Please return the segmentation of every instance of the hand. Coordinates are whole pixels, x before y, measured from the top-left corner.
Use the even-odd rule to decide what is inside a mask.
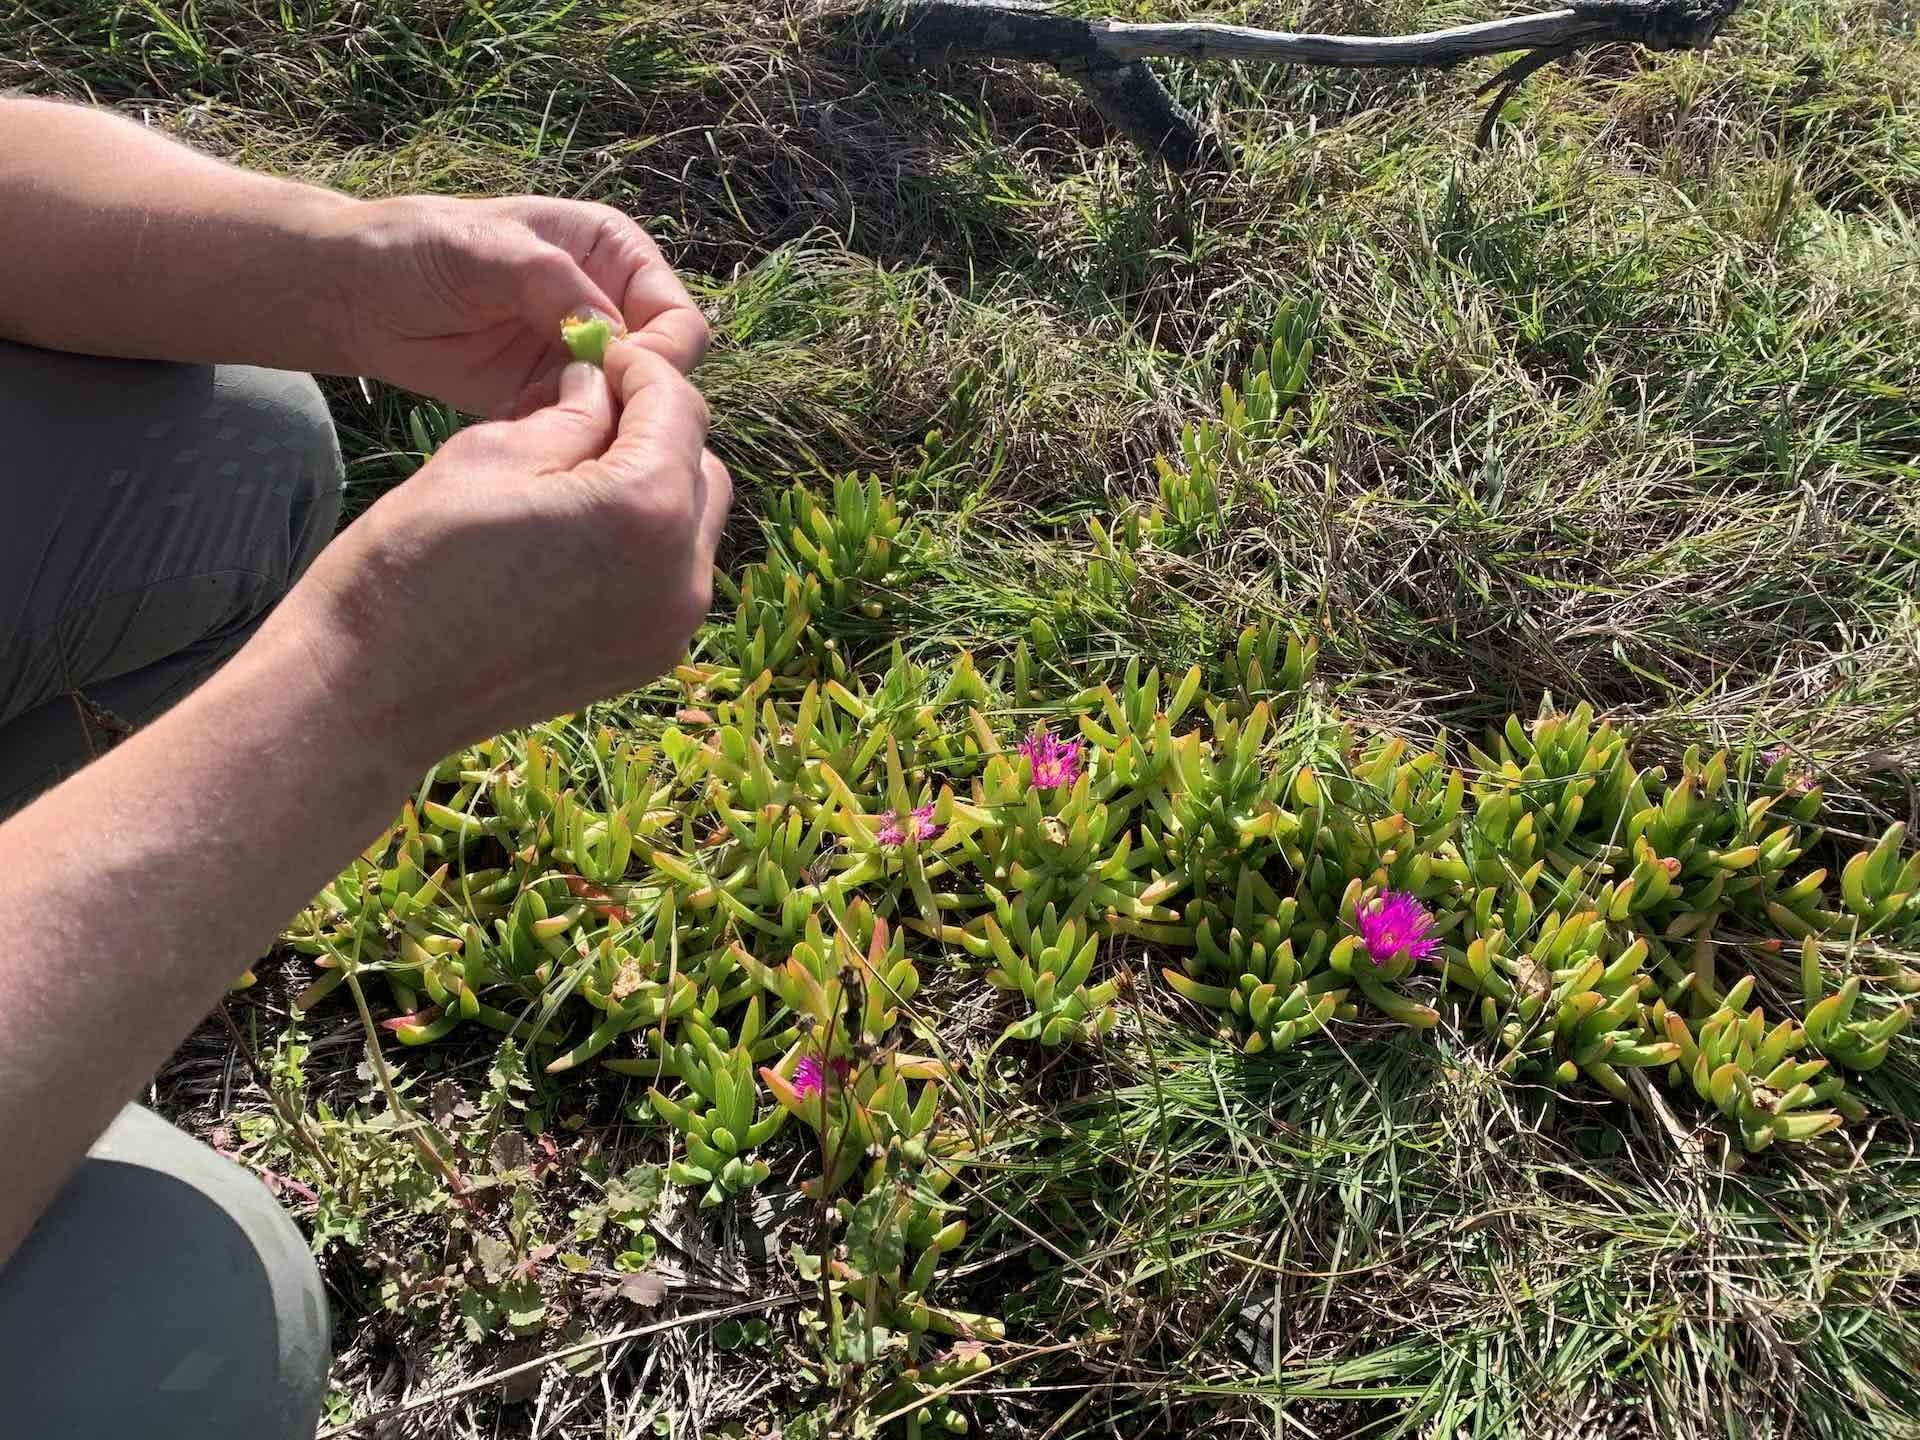
[[[517,420],[474,425],[454,435],[420,473],[379,500],[326,550],[268,623],[303,629],[305,647],[369,748],[392,752],[403,770],[414,774],[462,744],[630,689],[673,665],[710,606],[714,554],[731,498],[731,479],[703,444],[709,414],[702,396],[657,349],[631,337],[608,348],[605,374],[581,363],[564,368],[557,403]]]
[[[633,220],[605,205],[530,197],[490,200],[408,197],[358,207],[346,245],[347,347],[361,373],[435,397],[471,414],[516,417],[553,402],[568,355],[558,337],[563,318],[591,308],[621,319],[643,344],[685,374],[704,356],[709,331],[699,310],[652,240]]]

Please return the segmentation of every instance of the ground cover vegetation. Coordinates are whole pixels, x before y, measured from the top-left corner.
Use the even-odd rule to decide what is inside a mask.
[[[1710,56],[1599,52],[1537,74],[1475,153],[1477,67],[1423,76],[1165,65],[1169,84],[1236,152],[1229,174],[1174,176],[1109,137],[1076,89],[1043,72],[971,66],[928,81],[847,52],[806,6],[208,0],[192,5],[14,2],[1,9],[0,84],[113,103],[221,154],[361,192],[534,190],[602,199],[646,218],[708,305],[718,340],[702,377],[740,497],[713,618],[680,671],[629,697],[452,755],[155,1082],[154,1103],[262,1174],[315,1236],[339,1319],[329,1431],[373,1435],[1904,1435],[1920,1412],[1920,1049],[1905,1022],[1920,980],[1920,611],[1920,251],[1913,17],[1898,7],[1795,0],[1744,8]],[[403,479],[461,419],[410,396],[333,381],[357,501]],[[1459,5],[1171,6],[1127,15],[1379,32],[1486,17]],[[595,643],[590,614],[554,644]]]

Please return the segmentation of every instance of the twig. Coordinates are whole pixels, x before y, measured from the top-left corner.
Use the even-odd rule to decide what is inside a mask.
[[[1208,165],[1222,157],[1221,148],[1172,97],[1144,63],[1147,59],[1228,60],[1357,68],[1446,67],[1470,58],[1519,51],[1535,52],[1531,63],[1502,74],[1509,89],[1548,61],[1596,45],[1631,43],[1656,51],[1707,47],[1742,0],[1579,0],[1554,10],[1399,36],[1300,34],[1213,23],[1143,23],[1082,19],[1021,0],[882,0],[841,18],[839,25],[855,42],[937,65],[957,59],[1010,59],[1046,63],[1079,82],[1115,127],[1180,170]]]
[[[1572,53],[1573,45],[1561,44],[1531,51],[1505,68],[1477,92],[1482,96],[1497,89],[1497,94],[1486,110],[1476,135],[1476,147],[1484,150],[1491,142],[1500,113],[1522,84],[1537,70]]]
[[[446,1185],[454,1201],[474,1215],[480,1213],[464,1179],[440,1153],[427,1133],[425,1124],[398,1095],[380,1047],[377,1030],[354,968],[348,968],[346,980],[365,1033],[371,1067],[393,1115],[396,1129],[405,1134],[419,1155]]]
[[[487,1389],[551,1363],[655,1334],[696,1324],[720,1320],[747,1313],[762,1313],[792,1305],[807,1297],[795,1292],[758,1301],[751,1301],[685,1315],[617,1331],[547,1353],[532,1359],[464,1381],[443,1391],[415,1397],[398,1405],[318,1432],[314,1440],[333,1440],[446,1401]]]

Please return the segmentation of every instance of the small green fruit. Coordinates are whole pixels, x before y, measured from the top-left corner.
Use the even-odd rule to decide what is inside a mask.
[[[561,338],[574,359],[600,367],[603,363],[608,345],[625,334],[625,330],[612,320],[596,312],[570,315],[561,325]]]

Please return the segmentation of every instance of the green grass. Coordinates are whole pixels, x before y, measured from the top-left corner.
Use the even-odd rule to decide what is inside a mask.
[[[758,553],[757,511],[790,480],[878,472],[933,537],[903,643],[928,662],[962,644],[992,658],[1044,617],[1076,674],[1214,662],[1245,624],[1277,617],[1320,638],[1323,699],[1370,729],[1424,737],[1579,698],[1632,725],[1643,753],[1785,740],[1820,774],[1845,848],[1920,807],[1920,49],[1899,9],[1823,0],[1748,5],[1710,56],[1596,55],[1531,81],[1485,156],[1471,150],[1479,69],[1422,77],[1168,66],[1174,88],[1239,148],[1231,177],[1170,178],[1108,139],[1069,87],[1039,71],[968,69],[944,87],[824,48],[810,7],[501,0],[206,0],[190,5],[0,0],[0,85],[109,102],[242,162],[370,193],[539,191],[609,200],[647,221],[713,316],[715,445],[741,482],[731,571]],[[975,1384],[975,1431],[993,1436],[1920,1436],[1920,1055],[1910,1039],[1869,1086],[1882,1111],[1850,1150],[1710,1164],[1651,1116],[1584,1094],[1496,1084],[1471,1038],[1356,1025],[1267,1061],[1209,1045],[1146,985],[1118,1041],[1094,1053],[1002,1054],[966,1083],[997,1139],[966,1181],[972,1233],[953,1270],[962,1295],[1008,1320],[1007,1366]],[[245,1044],[210,1026],[161,1078],[168,1110],[280,1173],[319,1174],[266,1095],[297,1096],[334,1178],[315,1187],[339,1324],[333,1419],[348,1420],[596,1333],[779,1289],[753,1210],[659,1222],[668,1310],[602,1294],[506,1342],[497,1315],[473,1314],[476,1342],[414,1285],[465,1295],[456,1216],[375,1085],[354,1007],[330,1001],[294,1031],[285,1003],[312,975],[288,958],[227,1006]],[[535,1392],[482,1389],[417,1412],[421,1435],[717,1433],[812,1407],[798,1314],[775,1310],[761,1328],[693,1326],[548,1371]],[[1156,493],[1153,456],[1175,455],[1287,306],[1318,307],[1306,398],[1286,442],[1264,448],[1220,521],[1142,553],[1131,591],[1113,598],[1085,584],[1086,523]],[[658,1145],[625,1111],[645,1086],[489,1080],[490,1042],[393,1052],[394,1082],[482,1170],[531,1109],[573,1157],[531,1192],[552,1224]],[[343,381],[330,390],[362,501],[418,464],[409,398]],[[1133,12],[1360,31],[1467,19],[1486,10],[1396,5],[1142,5]],[[940,992],[942,1040],[961,1055],[995,1033],[972,991]],[[595,715],[644,730],[659,704],[644,695]],[[887,639],[886,617],[847,629],[850,650]],[[620,1283],[602,1240],[591,1279]]]

